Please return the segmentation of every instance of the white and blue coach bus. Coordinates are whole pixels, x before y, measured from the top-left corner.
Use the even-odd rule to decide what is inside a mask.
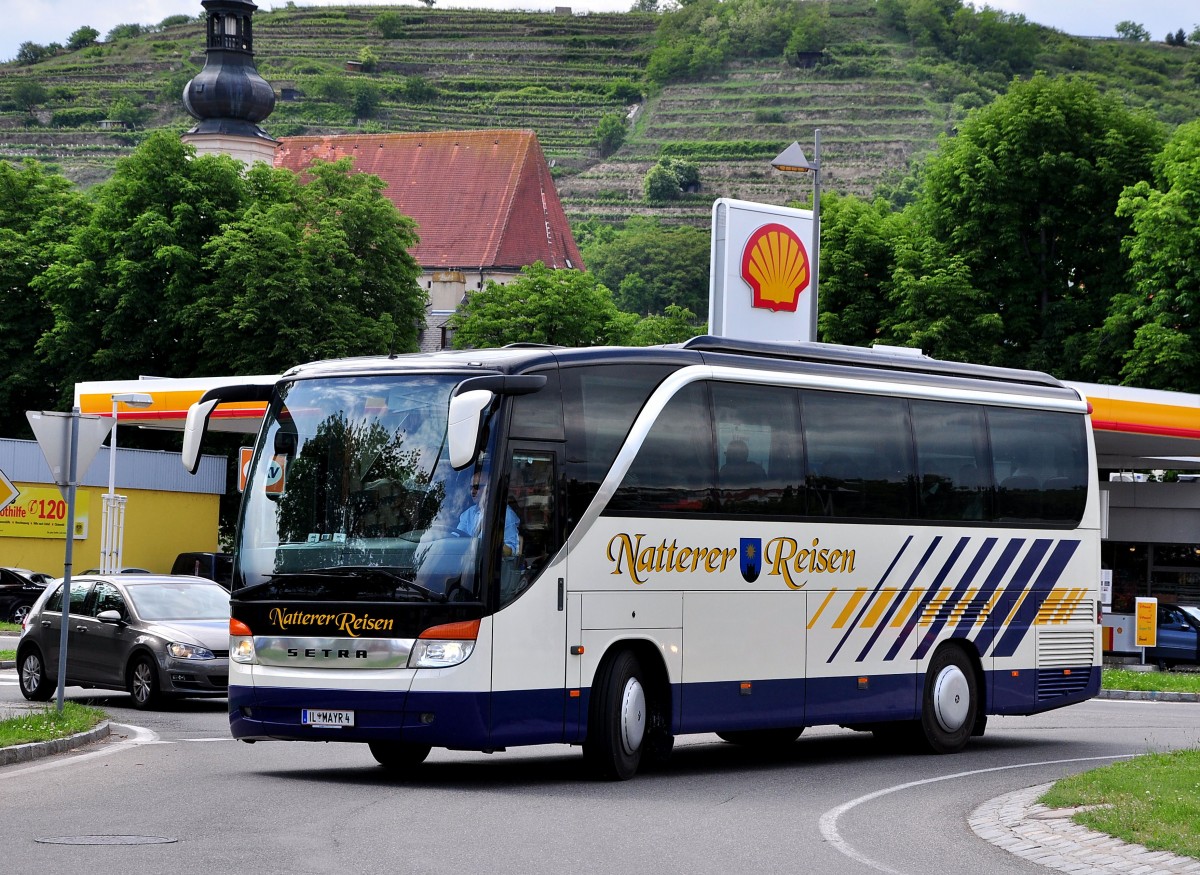
[[[270,400],[248,475],[237,536],[232,599],[229,705],[234,738],[365,742],[378,763],[398,771],[416,767],[433,747],[486,751],[553,742],[579,745],[597,775],[622,780],[667,758],[676,735],[707,732],[741,745],[792,743],[807,725],[836,724],[945,754],[983,733],[988,715],[1032,714],[1087,700],[1100,685],[1099,567],[1100,507],[1087,402],[1045,374],[938,361],[912,352],[699,337],[680,345],[639,349],[515,347],[322,362],[294,368],[272,386],[227,387],[209,392],[190,412],[184,465],[194,465],[208,415],[223,401]]]

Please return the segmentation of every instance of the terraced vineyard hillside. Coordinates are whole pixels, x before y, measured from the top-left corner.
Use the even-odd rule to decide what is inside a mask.
[[[809,70],[775,59],[736,63],[723,75],[655,90],[643,84],[659,18],[651,14],[576,15],[403,7],[291,8],[255,14],[256,65],[280,97],[264,127],[273,135],[466,129],[496,127],[533,129],[552,164],[568,216],[616,221],[637,213],[706,226],[714,197],[727,196],[778,203],[810,197],[807,178],[773,171],[768,162],[794,139],[811,155],[814,128],[821,128],[823,184],[827,190],[868,195],[880,181],[903,171],[913,157],[929,150],[969,104],[982,102],[969,75],[917,51],[904,36],[881,25],[872,0],[832,0],[829,48]],[[0,64],[0,159],[32,157],[55,165],[84,187],[109,176],[116,161],[156,127],[188,128],[192,123],[182,107],[181,89],[204,64],[203,23],[196,20],[26,65]],[[1161,55],[1144,71],[1120,72],[1122,93],[1164,115],[1195,115],[1174,92],[1184,64],[1179,55]],[[642,187],[647,170],[662,156],[683,157],[699,165],[701,190],[665,204],[647,204]],[[1061,44],[1038,66],[1102,69],[1108,61],[1076,39],[1055,34]],[[597,122],[615,112],[632,120],[625,144],[603,159],[595,144]],[[45,89],[40,101],[21,97],[31,83]],[[378,22],[382,12],[392,16],[386,39]],[[136,121],[132,130],[112,130],[113,122]],[[993,89],[1003,89],[1004,77],[992,74]],[[64,34],[87,22],[63,22]]]

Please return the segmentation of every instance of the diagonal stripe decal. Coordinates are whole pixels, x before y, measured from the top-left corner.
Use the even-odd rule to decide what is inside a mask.
[[[945,625],[952,620],[960,622],[965,610],[964,597],[974,590],[970,588],[985,561],[998,541],[995,537],[986,539],[972,560],[970,565],[925,633],[912,658],[917,659],[923,658],[935,641]],[[967,600],[967,604],[974,600]]]
[[[1052,543],[1049,539],[1037,539],[1030,544],[1028,551],[1003,589],[998,591],[998,597],[991,603],[987,621],[973,640],[981,657],[986,654],[996,635],[1002,628],[1001,622],[1021,599],[1028,584]],[[1015,540],[1018,547],[1024,544],[1024,540]]]
[[[909,535],[896,553],[880,581],[862,609],[851,624],[828,658],[826,663],[832,663],[853,631],[861,623],[863,614],[867,611],[872,602],[884,588],[887,580],[912,541],[914,536]],[[912,577],[901,592],[906,592],[911,586],[916,573]],[[886,588],[890,599],[895,590],[891,588]],[[928,551],[925,558],[921,562],[921,566],[928,557]],[[939,541],[941,537],[935,538],[934,545]],[[878,635],[878,630],[873,634]]]
[[[993,656],[1000,657],[1012,656],[1029,631],[1042,605],[1058,582],[1079,545],[1079,541],[1060,541],[1055,547],[1049,559],[1027,593],[1027,598],[1017,606],[1007,628],[994,649]]]
[[[1008,541],[981,588],[970,600],[965,610],[951,632],[951,637],[960,637],[968,634],[975,625],[987,619],[999,598],[999,587],[1012,564],[1025,542],[1024,538],[1013,538]]]
[[[885,656],[885,661],[892,661],[917,626],[918,620],[932,600],[936,597],[949,573],[970,540],[970,537],[961,537],[955,545],[950,554],[927,589],[924,597],[915,610],[906,621],[900,633]],[[864,661],[873,639],[859,656],[858,661]]]

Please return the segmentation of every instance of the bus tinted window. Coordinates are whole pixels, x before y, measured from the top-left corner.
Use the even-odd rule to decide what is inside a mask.
[[[603,481],[633,421],[654,389],[674,368],[660,365],[597,365],[585,367],[564,369],[560,372],[565,421],[567,431],[568,527],[580,517]]]
[[[546,376],[548,382],[541,390],[527,395],[518,395],[513,398],[511,420],[513,424],[509,437],[560,441],[564,439],[564,427],[558,368],[550,368],[541,371],[531,372]]]
[[[611,503],[613,510],[637,512],[696,512],[714,510],[713,489],[715,470],[707,383],[694,383],[684,388],[670,400],[650,431]]]
[[[986,422],[982,408],[971,405],[913,400],[911,407],[917,462],[919,510],[922,518],[934,520],[989,520],[992,515],[992,485],[991,460],[988,452]]]
[[[717,480],[721,512],[760,516],[789,516],[804,514],[803,469],[803,441],[799,421],[798,392],[793,389],[717,382],[712,384],[713,414],[718,462]]]
[[[808,457],[809,514],[821,516],[877,518],[906,518],[914,515],[912,492],[914,474],[907,404],[904,399],[821,391],[804,391],[803,395],[802,418]]]
[[[1043,411],[989,408],[987,414],[996,482],[996,520],[1008,522],[1043,522],[1076,523],[1082,518],[1087,490],[1087,457],[1085,423],[1082,416]]]

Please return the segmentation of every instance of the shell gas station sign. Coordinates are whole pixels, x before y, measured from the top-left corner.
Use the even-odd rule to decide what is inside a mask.
[[[815,260],[810,250],[813,218],[812,211],[720,198],[713,205],[709,314],[709,331],[715,335],[755,340],[782,341],[807,340],[815,336],[811,322],[816,308],[811,306]]]

